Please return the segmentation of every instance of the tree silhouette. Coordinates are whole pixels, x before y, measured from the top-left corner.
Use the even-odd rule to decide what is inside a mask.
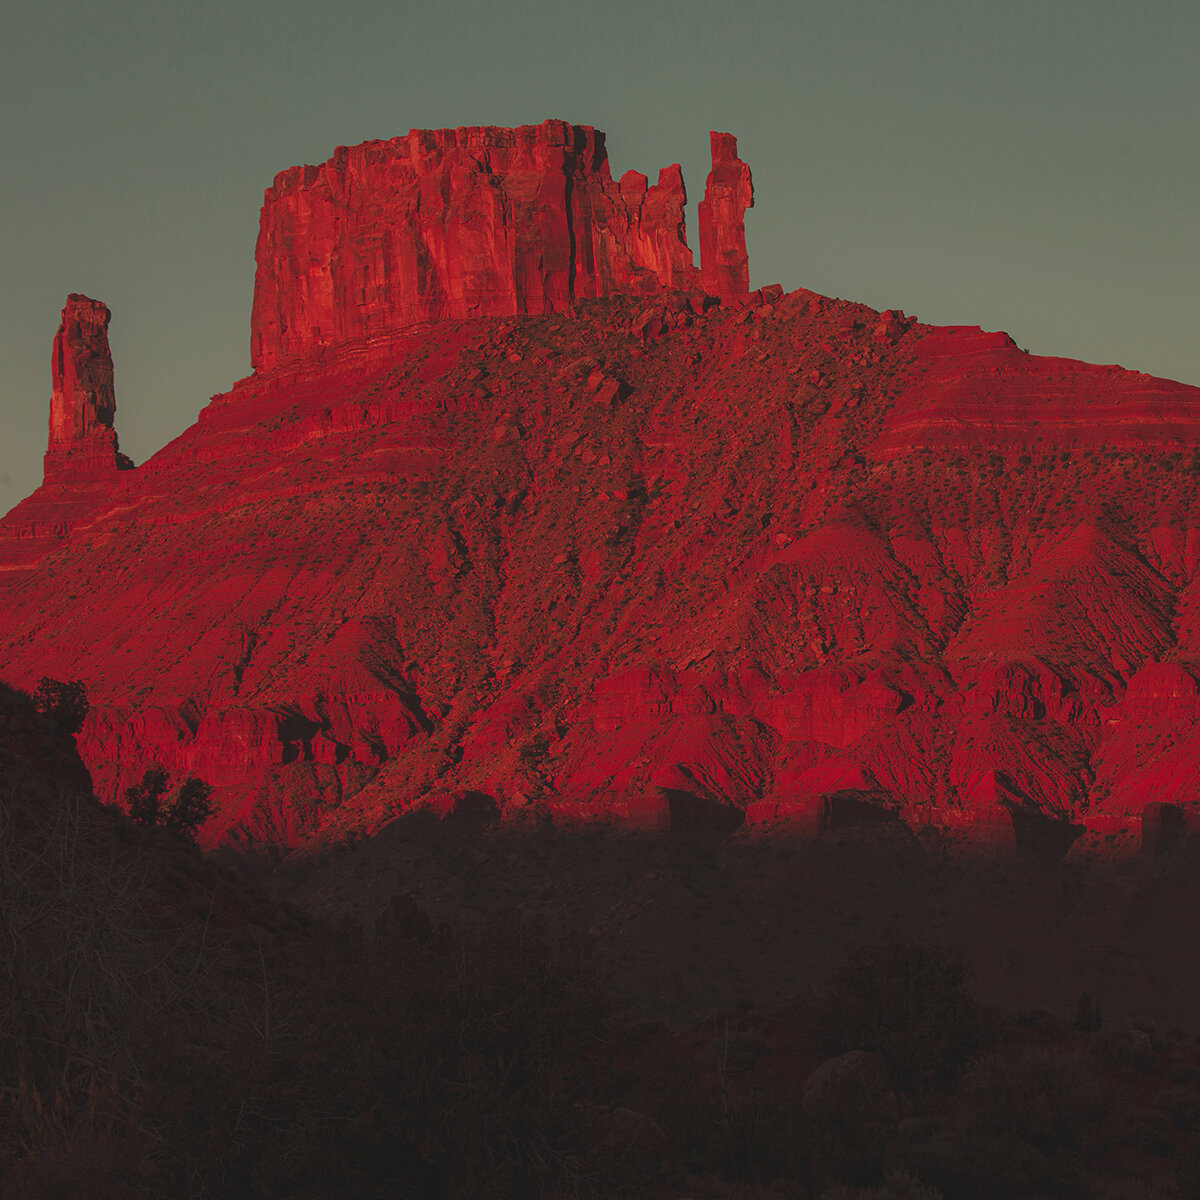
[[[179,787],[173,803],[166,813],[163,822],[167,828],[194,841],[199,826],[215,811],[211,796],[213,787],[197,777],[189,777]]]
[[[169,775],[161,765],[156,764],[145,772],[141,781],[127,788],[125,794],[130,819],[142,824],[162,826],[194,842],[199,827],[214,811],[211,785],[194,776],[186,777],[168,800]]]
[[[136,822],[147,825],[159,824],[163,807],[163,800],[168,784],[168,773],[160,766],[156,765],[146,770],[140,782],[126,789],[125,796],[127,803],[129,816]]]
[[[78,732],[89,709],[86,685],[80,680],[62,681],[42,676],[33,694],[35,709],[51,720],[59,733],[72,735]]]

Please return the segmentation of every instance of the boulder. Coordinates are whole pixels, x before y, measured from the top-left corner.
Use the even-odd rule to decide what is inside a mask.
[[[803,1111],[811,1114],[833,1103],[852,1102],[859,1112],[876,1118],[897,1115],[897,1104],[890,1072],[881,1054],[861,1050],[852,1050],[822,1062],[806,1079],[801,1090],[800,1101]]]

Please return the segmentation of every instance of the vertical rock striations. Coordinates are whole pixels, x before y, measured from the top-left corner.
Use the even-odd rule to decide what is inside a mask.
[[[753,188],[749,166],[737,156],[737,138],[729,133],[711,132],[710,137],[712,168],[706,183],[705,198],[698,206],[698,218],[701,260],[701,284],[705,291],[724,299],[745,296],[749,290],[749,266],[745,241],[744,212],[753,205]]]
[[[44,458],[46,482],[68,479],[107,477],[130,464],[119,452],[114,423],[116,405],[113,378],[113,365],[107,333],[111,313],[105,305],[80,294],[69,294],[53,344],[51,364],[52,384],[48,447]]]
[[[338,150],[327,163],[282,171],[264,197],[257,248],[250,356],[256,371],[267,371],[323,348],[380,335],[419,321],[568,311],[576,300],[620,293],[640,295],[701,286],[684,228],[685,187],[678,164],[663,169],[653,187],[638,171],[612,179],[603,133],[586,126],[551,121],[513,129],[479,127],[426,131]],[[721,296],[747,292],[742,213],[750,201],[749,169],[736,159],[734,138],[713,134],[722,155],[710,178],[711,232]]]
[[[113,802],[154,763],[213,783],[222,812],[205,836],[294,846],[316,831],[368,830],[418,805],[445,814],[481,798],[507,816],[621,820],[643,829],[783,821],[810,833],[903,820],[985,845],[1059,853],[1082,826],[1093,848],[1140,833],[1152,853],[1200,826],[1200,389],[1110,367],[1025,355],[1006,334],[927,324],[803,290],[750,304],[743,221],[753,190],[733,137],[714,133],[697,271],[684,236],[680,169],[611,179],[601,134],[555,121],[538,127],[419,132],[338,152],[329,163],[280,175],[263,208],[254,314],[255,367],[141,472],[118,472],[106,308],[73,295],[56,338],[47,482],[0,521],[0,678],[28,687],[43,675],[86,680],[93,706],[78,742],[98,794]],[[590,296],[573,320],[515,320],[511,314],[558,312]]]
[[[0,579],[8,572],[31,569],[68,537],[70,531],[111,497],[122,472],[134,465],[120,452],[114,427],[115,405],[113,366],[107,335],[110,314],[106,305],[82,295],[69,294],[53,344],[51,363],[52,388],[48,446],[44,458],[44,484],[0,519]]]

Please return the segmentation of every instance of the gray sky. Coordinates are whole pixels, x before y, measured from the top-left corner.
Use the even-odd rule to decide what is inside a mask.
[[[1200,4],[1180,2],[905,0],[740,0],[592,0],[587,5],[537,0],[407,2],[288,0],[0,0],[0,414],[0,512],[38,485],[46,436],[51,342],[67,292],[81,291],[110,305],[121,446],[139,463],[190,424],[209,397],[248,372],[248,330],[258,206],[276,171],[299,162],[323,162],[335,147],[422,127],[534,123],[553,116],[607,130],[614,174],[682,162],[693,208],[705,182],[709,128],[733,131],[754,174],[757,202],[747,221],[753,284],[778,282],[915,313],[923,320],[1004,328],[1028,349],[1132,367],[1200,385]]]

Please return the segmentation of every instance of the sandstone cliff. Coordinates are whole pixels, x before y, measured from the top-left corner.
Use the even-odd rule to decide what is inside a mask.
[[[133,464],[119,449],[114,423],[116,408],[113,362],[108,341],[109,309],[100,302],[74,292],[68,296],[52,346],[49,439],[44,459],[44,484],[0,520],[0,571],[30,568],[61,543],[74,523],[94,512],[96,506],[112,494],[119,481],[118,472],[128,471]]]
[[[1200,807],[1196,721],[1200,652],[1200,390],[1124,370],[1025,355],[1005,335],[942,327],[797,290],[747,294],[738,222],[751,195],[732,140],[718,136],[702,230],[725,229],[699,274],[681,254],[679,178],[607,180],[599,136],[553,122],[530,130],[424,134],[340,152],[328,165],[283,173],[264,208],[255,317],[259,371],[212,401],[192,428],[137,471],[74,504],[71,529],[35,570],[10,540],[0,583],[0,676],[26,686],[43,674],[86,680],[95,705],[79,744],[100,791],[112,800],[154,760],[215,783],[222,808],[207,835],[294,844],[319,831],[372,827],[396,812],[486,794],[510,818],[531,810],[659,828],[678,820],[784,821],[814,830],[870,819],[964,831],[989,844],[1010,844],[1040,821],[1120,836],[1152,801]],[[465,196],[499,214],[491,232],[535,253],[456,258],[454,233],[424,274],[392,273],[381,236],[429,246],[461,217]],[[411,216],[394,232],[384,215],[405,191],[411,184]],[[555,260],[567,211],[577,257]],[[97,400],[83,436],[106,430]]]
[[[252,362],[258,371],[268,370],[320,348],[387,333],[422,320],[564,312],[580,299],[623,293],[643,295],[701,285],[684,230],[685,187],[678,165],[663,169],[655,186],[635,170],[611,179],[604,135],[589,127],[549,121],[515,129],[484,127],[411,132],[404,137],[341,149],[319,167],[298,167],[281,173],[266,194],[261,216],[252,322]],[[749,291],[742,214],[749,201],[749,169],[736,158],[736,143],[729,135],[713,134],[714,165],[701,223],[705,285],[717,296],[745,295]]]
[[[114,428],[116,407],[112,362],[107,333],[111,313],[103,303],[72,293],[67,300],[53,345],[51,361],[52,390],[48,449],[45,458],[45,479],[50,480],[110,476],[123,465]]]

